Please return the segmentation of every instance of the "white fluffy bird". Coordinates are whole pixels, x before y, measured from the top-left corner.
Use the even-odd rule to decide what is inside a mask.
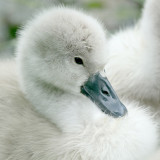
[[[126,115],[126,108],[120,101],[107,79],[99,73],[106,62],[106,40],[103,28],[95,19],[79,11],[61,7],[63,8],[53,8],[42,13],[29,22],[21,33],[17,49],[17,61],[18,65],[17,69],[14,61],[5,61],[0,63],[0,159],[7,160],[105,160],[140,160],[149,158],[157,146],[157,126],[147,109],[139,108],[137,104],[133,103],[126,103],[128,112]]]
[[[119,96],[123,97],[127,97],[129,99],[133,99],[138,101],[142,104],[148,104],[156,108],[156,107],[160,108],[160,28],[160,9],[159,0],[146,0],[146,1],[142,16],[138,23],[136,25],[120,31],[115,34],[111,37],[106,45],[108,46],[108,52],[106,52],[106,56],[108,59],[106,66],[106,74],[108,77]]]

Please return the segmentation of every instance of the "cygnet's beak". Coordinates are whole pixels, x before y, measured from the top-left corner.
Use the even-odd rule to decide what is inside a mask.
[[[127,109],[126,108],[121,102],[116,94],[116,93],[112,87],[110,83],[106,77],[102,77],[100,73],[96,73],[95,75],[89,77],[89,78],[81,88],[81,93],[88,97],[89,98],[105,113],[109,115],[114,117],[115,118],[122,117],[127,113]]]

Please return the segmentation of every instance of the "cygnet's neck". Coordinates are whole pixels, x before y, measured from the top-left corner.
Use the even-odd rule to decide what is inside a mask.
[[[32,84],[28,93],[27,96],[32,103],[35,108],[39,112],[47,118],[52,122],[58,126],[56,127],[58,127],[65,132],[78,132],[82,130],[83,130],[86,125],[96,123],[97,119],[104,116],[104,115],[100,110],[91,100],[84,96],[80,94],[78,95],[67,92],[57,88],[51,84],[47,84],[46,82],[35,80],[37,81],[32,81]]]

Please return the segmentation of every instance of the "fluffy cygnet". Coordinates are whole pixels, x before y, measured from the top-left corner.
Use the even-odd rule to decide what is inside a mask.
[[[158,0],[146,0],[146,1],[142,16],[138,23],[136,25],[120,31],[113,35],[110,39],[106,45],[109,47],[106,55],[108,59],[106,66],[106,74],[111,82],[113,86],[118,93],[118,95],[126,97],[130,99],[135,99],[144,104],[148,104],[154,107],[160,108],[160,44],[160,6]]]
[[[135,103],[125,103],[125,107],[120,101],[107,79],[97,72],[101,71],[106,61],[106,39],[102,26],[93,18],[73,9],[63,8],[53,8],[40,14],[30,21],[21,33],[19,40],[17,52],[18,74],[18,79],[15,62],[1,62],[0,67],[0,159],[15,160],[113,160],[147,160],[155,150],[157,145],[157,127],[152,117],[146,109],[141,108]],[[21,87],[17,84],[19,79]],[[126,106],[129,113],[126,114]]]

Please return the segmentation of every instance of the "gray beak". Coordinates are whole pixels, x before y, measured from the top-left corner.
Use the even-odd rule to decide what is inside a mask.
[[[104,113],[114,117],[114,118],[123,117],[127,112],[127,111],[126,107],[122,104],[111,85],[107,78],[101,76],[100,73],[96,73],[95,75],[89,77],[89,78],[81,88],[81,93],[83,94],[92,100]]]

